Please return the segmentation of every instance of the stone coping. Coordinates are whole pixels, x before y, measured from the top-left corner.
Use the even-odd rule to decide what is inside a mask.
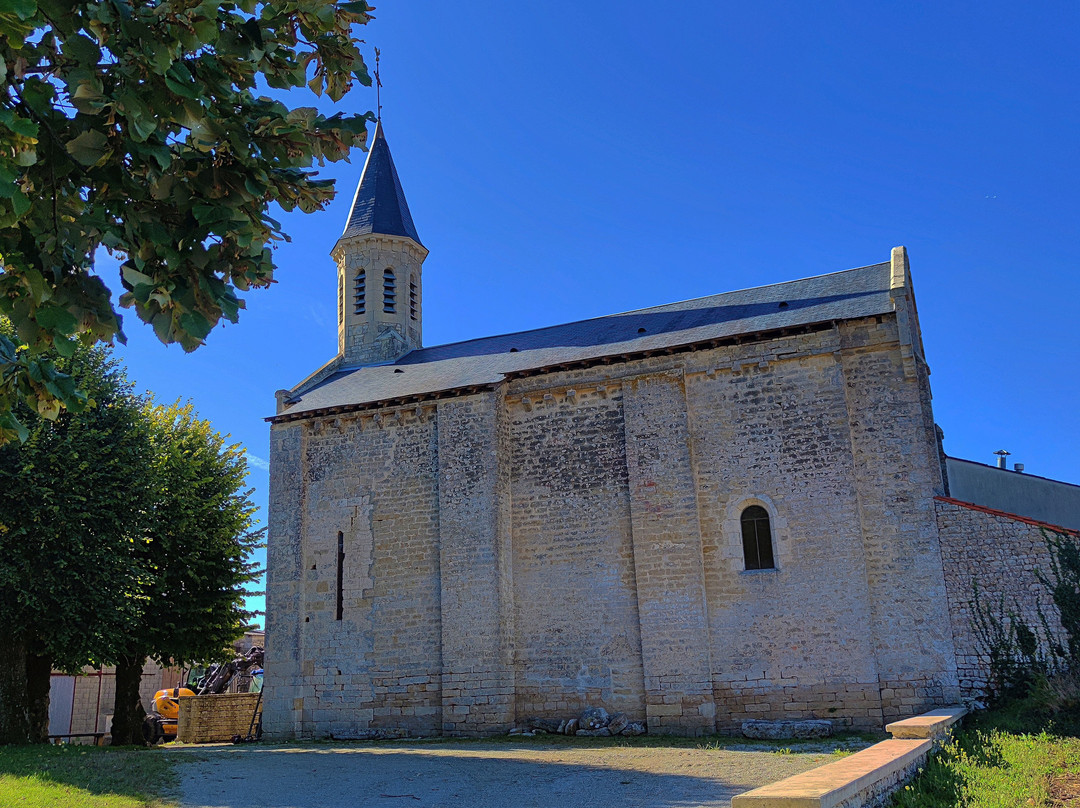
[[[834,808],[866,791],[870,791],[876,784],[893,777],[899,777],[907,769],[921,760],[933,746],[933,741],[928,739],[894,739],[884,741],[850,756],[778,782],[732,797],[732,808]]]
[[[943,735],[949,727],[960,720],[968,712],[964,706],[950,706],[887,724],[885,730],[897,739],[932,739]]]

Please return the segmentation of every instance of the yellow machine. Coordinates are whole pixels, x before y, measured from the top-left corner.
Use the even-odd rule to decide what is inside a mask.
[[[163,740],[170,741],[175,739],[178,731],[179,700],[180,696],[193,696],[197,694],[188,688],[176,687],[176,688],[160,690],[154,695],[154,710],[145,717],[143,725],[143,738],[149,745],[153,745]]]

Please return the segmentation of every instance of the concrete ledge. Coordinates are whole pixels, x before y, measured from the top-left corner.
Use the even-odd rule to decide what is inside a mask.
[[[850,756],[778,782],[732,797],[732,808],[832,808],[861,806],[875,802],[900,784],[922,763],[933,746],[933,741],[916,739],[893,739],[884,741]]]
[[[934,739],[944,735],[948,728],[961,719],[968,712],[964,706],[953,706],[935,710],[916,716],[887,724],[885,730],[897,739]]]

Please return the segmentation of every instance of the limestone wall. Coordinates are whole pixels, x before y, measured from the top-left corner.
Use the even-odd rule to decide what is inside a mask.
[[[258,723],[258,714],[262,712],[262,704],[257,693],[232,693],[195,696],[184,696],[179,699],[177,738],[178,742],[194,744],[227,742],[237,736],[246,737],[254,730]]]
[[[650,731],[695,734],[733,728],[746,718],[827,718],[865,729],[956,698],[956,673],[932,499],[940,482],[922,353],[905,352],[897,319],[884,317],[690,352],[517,377],[493,389],[429,402],[279,424],[273,427],[265,720],[269,736],[365,737],[388,732],[474,734],[504,731],[526,716],[566,717],[598,704],[648,722]],[[748,503],[766,507],[772,521],[777,570],[745,571],[738,517]],[[341,537],[341,620],[337,619],[339,532]]]
[[[610,389],[551,388],[524,403],[520,397],[509,403],[512,504],[516,694],[518,714],[566,717],[594,704],[625,712],[636,720],[644,720],[644,688],[623,426],[622,387],[613,384]]]
[[[440,563],[442,606],[441,661],[442,689],[442,731],[448,735],[481,734],[509,729],[514,719],[514,679],[511,661],[511,632],[514,625],[509,518],[510,495],[507,465],[499,459],[507,450],[506,416],[501,395],[492,392],[440,402],[438,413]]]
[[[293,488],[287,508],[277,506],[278,478],[271,477],[272,536],[268,552],[267,709],[272,732],[279,735],[357,737],[384,727],[430,733],[441,730],[441,593],[439,569],[439,520],[434,409],[413,409],[382,412],[377,418],[310,421],[273,430],[272,464]],[[341,611],[338,619],[339,547],[341,552]]]
[[[832,331],[810,337],[782,340],[769,346],[777,358],[743,362],[736,353],[688,378],[688,397],[692,421],[704,546],[714,684],[720,729],[734,729],[746,719],[818,717],[869,728],[882,726],[877,667],[874,660],[862,533],[860,528],[842,366],[833,352],[839,350],[839,336]],[[776,570],[745,571],[739,515],[751,503],[766,507],[773,526]]]
[[[933,499],[944,491],[929,400],[928,370],[919,358],[890,346],[906,344],[898,321],[890,318],[876,324],[848,320],[840,325],[843,365],[860,525],[862,532],[874,650],[881,688],[882,712],[887,721],[957,701],[959,693]]]
[[[1041,625],[1040,609],[1054,630],[1059,629],[1058,613],[1049,594],[1036,576],[1036,569],[1049,575],[1050,555],[1040,524],[1033,521],[950,500],[940,499],[935,503],[947,588],[950,617],[962,693],[967,698],[983,697],[988,673],[988,661],[980,649],[973,626],[973,581],[977,580],[982,604],[996,614],[1003,595],[1006,610],[1016,612],[1031,628]]]

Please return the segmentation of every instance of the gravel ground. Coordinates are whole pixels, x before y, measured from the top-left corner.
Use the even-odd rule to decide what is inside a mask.
[[[729,807],[731,796],[836,759],[829,752],[837,745],[797,746],[795,751],[732,746],[718,749],[686,747],[605,746],[587,747],[535,742],[447,742],[439,741],[342,745],[234,746],[174,750],[180,761],[181,808],[440,808],[460,805],[478,808],[578,808],[645,808]]]

